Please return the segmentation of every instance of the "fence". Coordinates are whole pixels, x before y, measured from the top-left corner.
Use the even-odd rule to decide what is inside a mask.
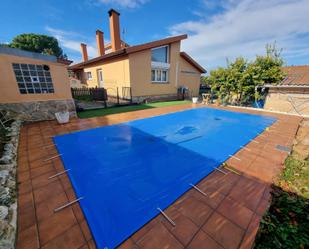
[[[107,99],[107,94],[106,89],[102,88],[71,88],[72,95],[74,99],[80,100],[95,101],[106,101]]]
[[[71,88],[72,95],[74,99],[79,101],[79,105],[85,108],[97,108],[103,104],[99,102],[104,102],[104,107],[109,107],[117,105],[125,105],[132,104],[132,92],[131,87],[125,87],[103,88],[99,88]]]
[[[111,88],[111,87],[106,89],[107,91],[107,96],[108,100],[107,101],[109,106],[114,105],[125,105],[132,104],[132,91],[131,87],[117,87]]]

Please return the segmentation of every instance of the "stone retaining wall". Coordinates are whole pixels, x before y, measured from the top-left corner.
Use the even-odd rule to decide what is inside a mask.
[[[69,99],[67,100],[58,100],[38,101],[32,102],[10,103],[0,103],[0,110],[5,110],[11,112],[14,117],[26,121],[31,121],[50,120],[55,119],[55,113],[61,111],[70,111],[70,117],[76,117],[75,103],[73,99]]]
[[[14,249],[15,245],[17,221],[17,200],[16,177],[17,154],[20,126],[21,128],[21,121],[14,121],[8,131],[7,138],[8,136],[9,140],[5,145],[3,154],[0,160],[0,248],[10,249]]]
[[[148,102],[166,101],[178,100],[178,98],[177,94],[167,94],[163,95],[156,95],[144,96],[140,96],[132,97],[133,104],[134,103],[142,103],[147,101]]]

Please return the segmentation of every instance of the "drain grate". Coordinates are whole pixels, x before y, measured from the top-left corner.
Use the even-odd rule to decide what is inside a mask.
[[[291,152],[291,149],[288,147],[280,145],[277,145],[276,148],[277,149],[281,151],[290,152]]]

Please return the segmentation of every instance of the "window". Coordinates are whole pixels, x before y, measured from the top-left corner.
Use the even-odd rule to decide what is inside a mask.
[[[163,46],[165,47],[161,47],[150,50],[152,51],[152,57],[151,55],[152,61],[153,62],[157,62],[168,63],[168,46]]]
[[[49,71],[49,67],[46,65],[23,64],[22,64],[14,63],[12,64],[15,75],[19,90],[21,94],[35,94],[54,93],[54,90],[51,75]]]
[[[92,76],[91,72],[86,72],[87,78],[88,80],[92,80]]]
[[[159,83],[167,83],[168,81],[168,70],[166,69],[152,69],[152,74],[151,72],[152,78],[152,82]]]

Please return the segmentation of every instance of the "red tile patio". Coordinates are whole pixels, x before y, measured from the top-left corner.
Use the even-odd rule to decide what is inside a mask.
[[[164,211],[178,224],[174,228],[163,216],[159,215],[121,244],[119,248],[159,248],[222,249],[251,248],[259,225],[260,218],[268,207],[270,186],[273,179],[281,170],[287,153],[277,150],[275,145],[291,146],[301,118],[295,116],[291,116],[267,113],[279,119],[276,123],[235,155],[242,161],[231,158],[227,161],[228,166],[240,174],[230,171],[225,175],[217,171],[210,174],[199,183],[198,187],[206,193],[207,197],[192,189],[179,198],[175,203]],[[44,163],[44,159],[56,155],[58,150],[52,145],[52,136],[95,127],[119,123],[197,107],[198,105],[185,105],[151,109],[88,119],[75,119],[65,125],[59,125],[54,121],[38,122],[25,125],[21,130],[18,159],[18,234],[17,249],[48,248],[85,249],[96,248],[89,228],[78,203],[55,213],[54,209],[76,198],[68,177],[64,175],[48,180],[48,177],[64,170],[60,157]],[[261,114],[257,111],[219,107],[222,109]]]

